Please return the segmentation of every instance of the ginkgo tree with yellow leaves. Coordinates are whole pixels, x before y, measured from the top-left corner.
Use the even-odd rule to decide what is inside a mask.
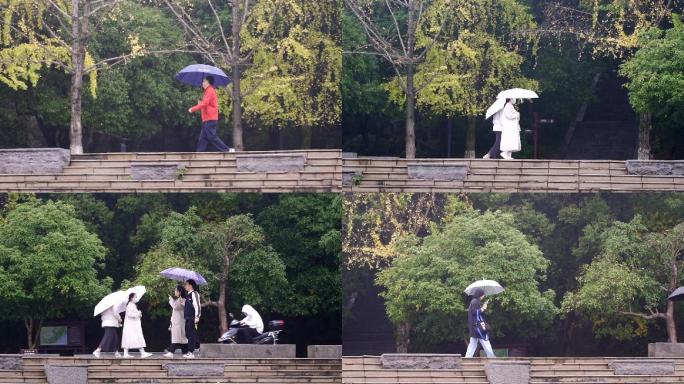
[[[116,8],[124,0],[74,0],[70,1],[50,0],[1,0],[0,5],[3,10],[2,19],[0,62],[0,81],[15,89],[27,89],[28,85],[35,86],[40,79],[41,70],[50,67],[59,68],[71,77],[70,95],[70,151],[74,154],[83,153],[82,96],[84,85],[84,76],[88,76],[90,91],[95,98],[97,86],[97,71],[129,60],[145,53],[145,49],[138,41],[138,37],[132,34],[128,36],[130,51],[109,58],[94,58],[88,52],[89,41],[100,23],[108,17],[117,17]]]
[[[513,85],[535,88],[535,82],[525,78],[520,71],[523,58],[517,49],[527,47],[536,37],[529,35],[511,33],[519,29],[528,30],[535,27],[531,12],[524,2],[515,0],[408,0],[404,1],[344,0],[348,10],[360,23],[367,37],[367,44],[348,53],[378,56],[391,65],[396,75],[386,85],[390,100],[401,106],[405,113],[405,156],[413,159],[416,155],[416,109],[422,109],[429,113],[451,117],[458,115],[470,118],[466,156],[471,158],[474,154],[476,116],[482,114],[500,90]]]
[[[231,115],[233,147],[239,150],[245,149],[243,134],[245,121],[256,127],[268,126],[280,130],[295,126],[303,131],[302,147],[310,147],[312,127],[336,126],[340,123],[341,103],[339,84],[342,65],[338,23],[340,8],[334,0],[313,2],[306,0],[208,0],[197,2],[182,0],[162,0],[186,33],[189,45],[205,60],[228,71],[232,80],[226,92],[219,93],[220,110]]]

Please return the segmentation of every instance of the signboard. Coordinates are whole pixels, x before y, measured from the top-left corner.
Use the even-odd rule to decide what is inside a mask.
[[[39,330],[38,345],[40,351],[84,350],[85,346],[84,333],[84,324],[81,322],[51,322],[43,325]]]
[[[69,345],[68,332],[68,326],[43,326],[40,330],[39,345],[44,346],[65,346]]]

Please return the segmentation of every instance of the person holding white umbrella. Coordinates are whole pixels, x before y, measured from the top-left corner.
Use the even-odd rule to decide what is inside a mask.
[[[506,160],[511,160],[513,158],[511,153],[521,151],[520,126],[520,114],[515,107],[516,99],[507,99],[504,108],[501,112],[501,136],[500,143],[501,157]]]
[[[113,305],[100,314],[101,318],[101,325],[104,330],[104,334],[98,347],[93,353],[94,356],[99,358],[101,352],[114,352],[117,358],[121,357],[119,350],[119,342],[118,329],[122,324],[122,320],[119,314],[115,310]]]
[[[495,357],[491,346],[489,334],[489,326],[484,317],[484,312],[487,308],[487,302],[483,306],[481,303],[486,294],[491,295],[502,293],[504,289],[499,283],[493,280],[486,280],[484,279],[473,282],[463,291],[472,298],[468,308],[468,326],[470,339],[466,354],[466,358],[473,357],[479,343],[481,344],[486,353],[487,357]]]
[[[500,156],[501,151],[500,147],[502,131],[501,120],[501,116],[503,113],[503,105],[505,105],[505,101],[502,99],[498,99],[490,109],[498,109],[490,115],[490,110],[488,110],[486,118],[492,117],[493,128],[492,128],[495,133],[495,142],[488,152],[483,156],[483,159],[494,159]]]
[[[135,292],[129,292],[128,303],[126,307],[126,311],[125,320],[123,328],[122,347],[124,350],[123,358],[131,358],[132,356],[128,353],[130,349],[139,349],[141,358],[146,358],[152,356],[152,354],[145,351],[146,343],[143,335],[141,323],[142,313],[137,307],[137,303],[142,295]]]
[[[492,358],[495,357],[491,344],[489,336],[489,327],[485,321],[483,314],[487,307],[487,302],[483,306],[481,303],[485,296],[485,291],[481,288],[476,288],[472,294],[472,299],[468,308],[468,326],[470,339],[465,358],[472,358],[477,348],[478,342],[482,347],[488,357]]]

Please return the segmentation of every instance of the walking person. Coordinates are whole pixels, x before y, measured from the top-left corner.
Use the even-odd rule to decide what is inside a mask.
[[[196,152],[202,152],[206,151],[207,147],[210,143],[218,150],[222,152],[227,152],[231,149],[217,136],[218,120],[218,99],[215,90],[213,86],[214,82],[214,76],[208,75],[203,79],[202,84],[204,91],[203,99],[199,103],[188,110],[191,113],[200,110],[202,123],[201,130],[197,145]]]
[[[184,307],[185,332],[187,339],[187,353],[183,355],[186,358],[194,358],[194,351],[200,348],[199,339],[197,333],[197,325],[199,322],[201,314],[201,306],[199,293],[196,291],[197,285],[193,279],[188,279],[185,284],[185,288],[187,292]]]
[[[487,153],[483,157],[483,159],[495,159],[499,157],[501,152],[500,147],[502,131],[501,122],[501,115],[503,114],[503,110],[501,110],[492,115],[493,130],[495,133],[495,141],[493,145]]]
[[[141,358],[149,357],[153,355],[145,351],[146,343],[143,335],[141,323],[142,313],[137,307],[137,303],[139,299],[135,293],[130,293],[127,306],[126,305],[125,319],[123,327],[122,347],[124,351],[123,358],[129,358],[133,357],[127,352],[131,349],[139,349]]]
[[[491,346],[488,327],[486,324],[483,313],[486,310],[487,304],[482,305],[481,302],[485,296],[484,290],[478,288],[473,293],[473,297],[469,305],[468,312],[468,326],[470,339],[465,358],[470,358],[474,356],[478,343],[478,341],[489,358],[495,357]]]
[[[261,335],[264,327],[262,318],[256,310],[250,305],[244,305],[242,308],[242,312],[245,317],[239,323],[244,327],[238,329],[238,333],[236,337],[239,343],[247,344],[251,344],[254,337]]]
[[[169,330],[171,331],[171,343],[164,357],[172,358],[176,349],[181,349],[183,354],[187,354],[188,341],[185,330],[185,323],[184,312],[186,292],[182,286],[178,285],[175,290],[173,297],[169,296],[169,304],[172,309],[172,313]]]
[[[119,352],[119,341],[118,328],[121,327],[122,320],[119,314],[114,309],[114,305],[101,313],[101,325],[104,330],[104,334],[98,347],[93,353],[94,356],[99,358],[101,352],[109,353],[114,352],[116,357],[120,359],[121,355]]]
[[[500,145],[501,155],[504,159],[509,160],[513,159],[512,154],[514,152],[521,151],[520,126],[520,114],[515,107],[516,99],[507,99],[502,114],[500,121],[502,131]]]

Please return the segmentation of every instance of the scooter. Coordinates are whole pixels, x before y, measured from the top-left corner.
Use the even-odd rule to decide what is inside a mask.
[[[252,338],[252,344],[277,344],[279,336],[283,330],[285,321],[281,320],[273,320],[267,323],[267,327],[262,334]],[[234,319],[230,323],[228,331],[223,334],[218,340],[219,343],[228,344],[239,344],[236,338],[239,329],[244,327],[239,321],[233,318],[232,314],[229,316]]]

